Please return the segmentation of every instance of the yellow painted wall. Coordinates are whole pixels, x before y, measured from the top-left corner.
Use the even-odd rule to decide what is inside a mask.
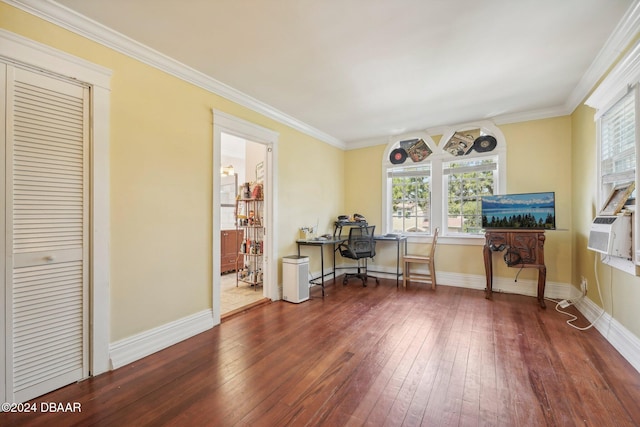
[[[518,193],[555,191],[556,209],[556,230],[546,232],[545,251],[545,263],[547,267],[547,280],[565,284],[572,283],[572,218],[571,195],[572,188],[571,179],[571,121],[569,116],[531,121],[499,126],[508,144],[507,185],[507,193]],[[513,278],[513,270],[505,267],[498,270],[504,272],[498,274]],[[529,270],[526,274],[536,277],[534,270]],[[520,277],[526,277],[524,270]]]
[[[0,2],[0,27],[108,68],[112,70],[110,139],[111,259],[110,275],[111,317],[111,342],[116,341],[167,323],[211,307],[212,257],[211,235],[212,231],[212,109],[217,109],[279,132],[277,183],[279,227],[277,258],[294,252],[298,225],[333,217],[343,210],[343,152],[252,111],[121,54]]]
[[[343,211],[344,197],[344,160],[343,151],[304,135],[298,134],[287,139],[281,145],[279,153],[278,189],[279,205],[278,217],[279,237],[279,257],[298,254],[295,240],[299,238],[300,227],[318,227],[318,234],[333,233],[333,220]],[[305,247],[301,248],[301,255],[310,256],[310,272],[319,273],[321,269],[318,247]],[[330,260],[331,254],[328,247],[325,250],[325,259]],[[325,269],[329,267],[330,263],[325,263]]]
[[[572,113],[572,180],[575,184],[572,196],[573,212],[573,222],[575,226],[575,230],[572,243],[575,249],[573,262],[575,267],[572,280],[574,284],[579,284],[582,276],[586,277],[588,282],[593,284],[588,293],[588,297],[597,303],[601,303],[595,287],[594,263],[595,253],[587,249],[588,237],[591,223],[597,212],[596,204],[597,192],[596,159],[596,127],[594,119],[595,110],[582,104]]]
[[[572,274],[571,259],[571,119],[566,116],[557,118],[525,122],[499,126],[507,141],[507,192],[514,193],[555,191],[556,195],[557,230],[546,232],[545,259],[547,270],[547,280],[562,283],[571,283]],[[345,205],[349,214],[357,211],[365,215],[370,223],[382,227],[381,195],[382,177],[382,164],[385,145],[347,151],[345,155],[345,176],[347,180]],[[481,245],[476,244],[439,244],[437,256],[438,271],[484,276],[485,272]],[[508,268],[502,263],[494,262],[494,275],[513,279],[518,270]],[[394,267],[395,251],[376,257],[376,263]],[[537,280],[537,270],[525,269],[520,274],[519,278]]]
[[[574,260],[575,266],[574,283],[578,286],[581,277],[586,277],[588,284],[588,298],[605,309],[607,313],[637,337],[640,337],[640,317],[637,313],[640,309],[640,277],[636,277],[601,263],[599,254],[587,249],[588,237],[591,223],[599,208],[597,204],[596,147],[596,127],[594,121],[594,110],[586,106],[579,106],[572,115],[572,128],[573,136],[572,151],[574,188],[573,193],[573,221],[575,225],[574,241],[575,255]],[[597,290],[599,281],[600,292]]]
[[[115,341],[211,307],[211,248],[212,130],[211,109],[218,109],[279,132],[276,211],[278,216],[277,257],[295,253],[299,226],[319,225],[319,232],[332,232],[332,220],[339,214],[363,213],[373,224],[381,224],[381,165],[384,145],[344,152],[245,108],[0,2],[0,27],[106,67],[112,69],[111,116],[111,340]],[[595,129],[592,110],[580,106],[571,116],[499,126],[508,142],[508,192],[556,191],[558,231],[548,231],[545,252],[549,281],[577,285],[584,275],[590,283],[589,297],[596,302],[601,302],[595,287],[594,254],[586,249],[588,230],[595,211]],[[636,335],[640,337],[640,319],[637,315],[640,298],[640,279],[598,263],[604,306],[611,315]],[[481,246],[442,245],[438,255],[439,270],[465,274],[484,275]],[[516,271],[497,264],[496,275],[512,278]],[[319,271],[317,253],[309,251],[312,256],[311,271]],[[534,279],[535,271],[524,271],[520,277]],[[381,262],[391,263],[389,256]]]
[[[600,262],[600,255],[587,249],[588,237],[592,221],[600,207],[597,202],[597,172],[596,165],[597,157],[596,126],[594,120],[595,109],[580,104],[571,115],[572,125],[572,175],[573,189],[572,194],[574,233],[573,239],[574,255],[573,259],[574,267],[573,281],[578,287],[582,276],[588,281],[588,298],[601,307],[618,322],[637,337],[640,337],[640,318],[637,313],[640,309],[640,278],[610,267]],[[640,38],[638,33],[625,50],[621,52],[616,62],[625,56]],[[613,64],[601,79],[601,82],[616,65]],[[592,90],[601,83],[597,83]]]
[[[381,190],[382,180],[382,160],[385,148],[384,144],[363,149],[345,151],[345,188],[346,194],[344,215],[351,215],[358,213],[365,216],[369,224],[377,226],[375,234],[382,234],[382,194]]]

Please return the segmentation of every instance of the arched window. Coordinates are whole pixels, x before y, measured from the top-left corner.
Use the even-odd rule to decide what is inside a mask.
[[[439,227],[443,236],[472,236],[481,234],[482,223],[480,200],[483,195],[504,194],[506,187],[506,145],[503,133],[492,123],[486,121],[444,128],[438,145],[426,132],[409,133],[395,138],[388,145],[383,158],[383,198],[384,208],[383,217],[385,233],[402,233],[406,235],[430,235],[435,227]]]

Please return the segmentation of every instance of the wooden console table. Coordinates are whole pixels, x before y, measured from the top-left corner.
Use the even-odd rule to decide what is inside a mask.
[[[538,268],[538,278],[537,297],[540,307],[546,308],[544,300],[544,294],[546,282],[546,267],[544,263],[544,245],[545,237],[544,230],[525,230],[503,229],[486,230],[485,237],[485,244],[483,250],[487,284],[486,293],[486,299],[492,299],[492,284],[493,280],[492,253],[505,251],[505,261],[509,267],[524,268]]]

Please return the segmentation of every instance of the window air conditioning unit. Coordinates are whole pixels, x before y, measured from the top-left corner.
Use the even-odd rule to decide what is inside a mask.
[[[627,259],[632,259],[631,215],[619,214],[614,216],[602,215],[596,216],[592,223],[589,235],[588,244],[588,248],[594,251],[611,256],[620,257]]]

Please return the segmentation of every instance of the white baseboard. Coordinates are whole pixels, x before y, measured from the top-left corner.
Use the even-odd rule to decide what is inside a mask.
[[[214,327],[212,310],[208,309],[119,341],[110,344],[110,353],[111,369],[119,368]],[[588,298],[579,299],[580,291],[572,285],[553,282],[546,282],[545,297],[556,299],[566,299],[576,301],[575,306],[590,322],[597,320],[594,326],[635,369],[640,373],[640,339],[605,312],[599,319],[602,309]],[[486,279],[484,275],[473,275],[443,272],[437,272],[439,286],[453,286],[481,290],[486,289]],[[508,278],[495,277],[493,287],[495,292],[514,293],[536,297],[537,293],[537,282],[532,280],[520,280],[516,283]],[[381,272],[394,279],[395,269]],[[344,274],[336,272],[337,275]]]
[[[545,289],[545,298],[574,300],[576,308],[591,322],[598,318],[594,326],[601,334],[636,370],[640,373],[640,339],[628,330],[608,313],[604,313],[599,319],[602,309],[588,298],[580,298],[581,292],[573,285],[547,281]],[[483,290],[486,288],[486,279],[484,275],[470,275],[442,272],[438,272],[438,285],[460,287]],[[494,277],[493,290],[497,292],[513,293],[537,297],[537,281],[531,280],[518,280],[517,283],[507,278],[499,277]]]
[[[486,289],[486,276],[482,275],[478,275],[462,274],[446,272],[437,272],[437,278],[438,286],[453,286],[481,290]],[[502,277],[494,277],[492,286],[493,292],[500,293],[510,293],[537,297],[537,280],[526,280],[520,279],[517,281]],[[545,288],[545,297],[555,299],[576,299],[579,295],[579,291],[571,285],[562,283],[547,281]]]
[[[587,319],[591,323],[595,322],[594,326],[600,333],[638,372],[640,372],[640,339],[628,330],[608,313],[605,312],[599,319],[598,317],[602,312],[601,308],[588,298],[584,298],[576,302],[575,306]]]
[[[193,336],[212,328],[214,326],[212,309],[208,309],[177,320],[110,344],[110,355],[111,369],[116,369],[168,347]]]
[[[486,289],[486,276],[437,271],[437,280],[438,286],[450,286],[481,290]],[[526,280],[520,279],[516,282],[510,279],[501,277],[494,277],[493,284],[493,291],[497,293],[511,293],[537,297],[537,280]],[[575,299],[579,297],[580,293],[576,288],[569,284],[547,281],[545,288],[545,297],[555,299]],[[396,272],[395,268],[383,266],[379,266],[371,265],[372,274],[389,279],[394,279]],[[348,272],[355,272],[355,268],[344,269],[344,265],[341,270],[336,271],[336,277]],[[332,268],[325,269],[325,274],[332,273]],[[319,277],[320,272],[314,272],[312,277]],[[422,272],[418,267],[415,272]],[[425,268],[423,272],[428,272]]]

